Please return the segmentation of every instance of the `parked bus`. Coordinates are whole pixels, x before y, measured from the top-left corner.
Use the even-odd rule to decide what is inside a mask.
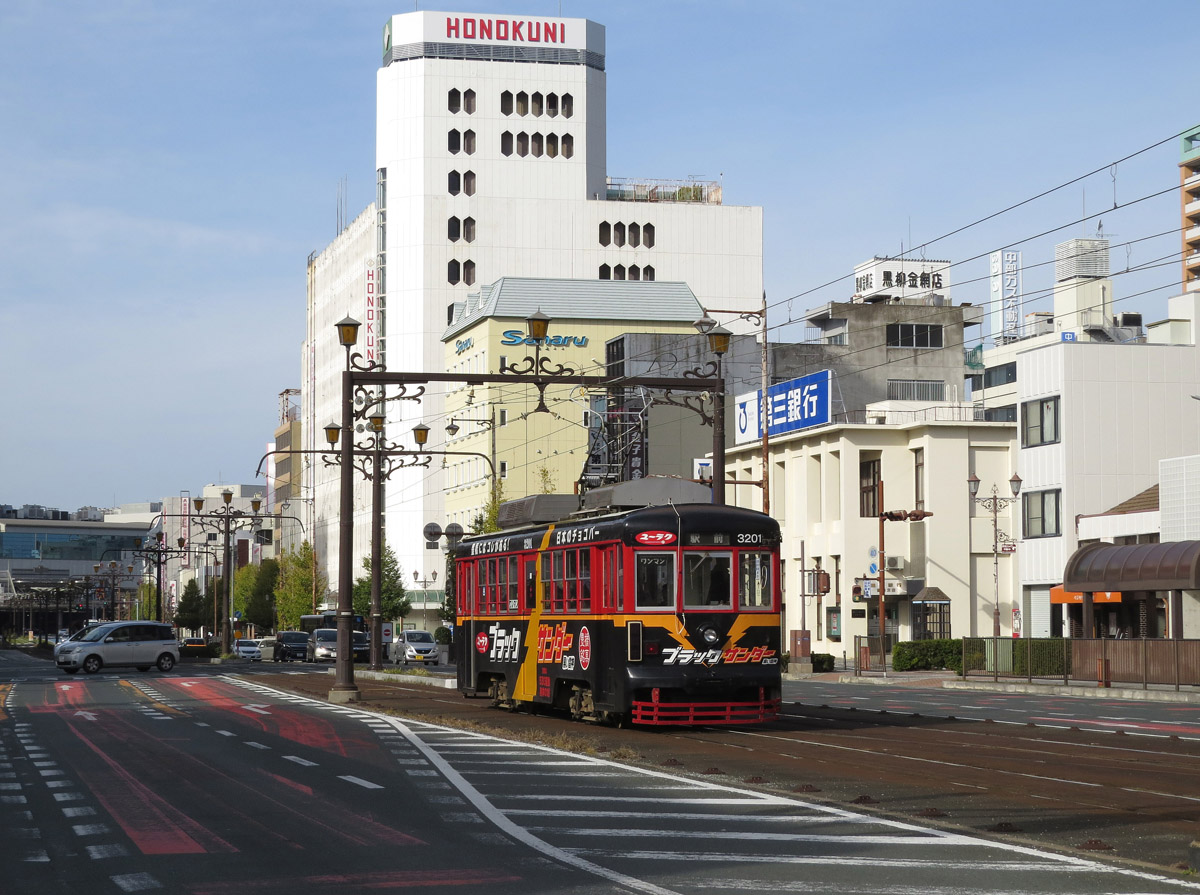
[[[337,611],[330,610],[318,614],[302,615],[300,621],[300,630],[310,635],[315,630],[322,628],[337,628]],[[365,632],[367,630],[364,616],[355,614],[352,618],[352,630]]]

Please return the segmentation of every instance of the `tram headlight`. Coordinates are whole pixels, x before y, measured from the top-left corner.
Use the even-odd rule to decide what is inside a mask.
[[[704,626],[699,632],[702,638],[707,645],[712,646],[716,644],[719,639],[719,634],[712,626]]]

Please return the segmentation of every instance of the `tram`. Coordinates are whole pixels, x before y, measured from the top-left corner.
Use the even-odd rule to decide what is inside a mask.
[[[574,513],[561,520],[463,539],[453,549],[459,617],[458,686],[465,696],[489,695],[494,704],[514,710],[553,707],[569,712],[572,718],[611,724],[666,725],[739,725],[765,722],[778,716],[781,690],[779,525],[771,516],[741,508],[691,502],[592,514]]]

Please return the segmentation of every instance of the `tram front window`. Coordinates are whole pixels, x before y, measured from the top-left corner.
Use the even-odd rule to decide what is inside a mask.
[[[689,552],[684,554],[684,607],[731,608],[732,604],[731,589],[731,557],[729,553]]]
[[[766,552],[741,552],[739,564],[739,609],[770,609],[772,600],[771,573],[771,554]]]
[[[674,608],[675,603],[674,586],[675,580],[674,555],[667,553],[637,555],[636,575],[638,608]]]

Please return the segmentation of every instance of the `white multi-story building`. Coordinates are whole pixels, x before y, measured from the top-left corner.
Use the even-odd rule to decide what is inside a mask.
[[[332,325],[347,314],[367,322],[368,302],[374,303],[378,355],[392,372],[442,371],[448,310],[480,285],[508,277],[685,281],[704,307],[753,312],[762,304],[762,208],[723,206],[721,186],[716,182],[618,179],[606,176],[606,124],[605,27],[585,19],[507,16],[422,11],[392,17],[383,28],[382,62],[377,77],[377,200],[350,228],[358,235],[343,239],[345,281],[335,278],[310,295],[303,429],[314,447],[324,424],[340,420],[338,376],[344,364]],[[436,468],[398,471],[386,485],[385,536],[406,575],[426,565],[421,529],[427,522],[445,523],[444,474]],[[388,438],[411,445],[410,428],[419,421],[431,426],[431,448],[443,447],[445,389],[430,387],[420,402],[388,401]],[[316,475],[315,528],[320,558],[332,581],[337,581],[337,537],[320,538],[321,527],[336,519],[336,482]],[[356,487],[355,567],[366,550],[367,490]],[[359,232],[368,213],[374,220],[370,250]],[[738,331],[736,319],[715,313],[731,329]],[[369,275],[378,289],[366,296]]]

